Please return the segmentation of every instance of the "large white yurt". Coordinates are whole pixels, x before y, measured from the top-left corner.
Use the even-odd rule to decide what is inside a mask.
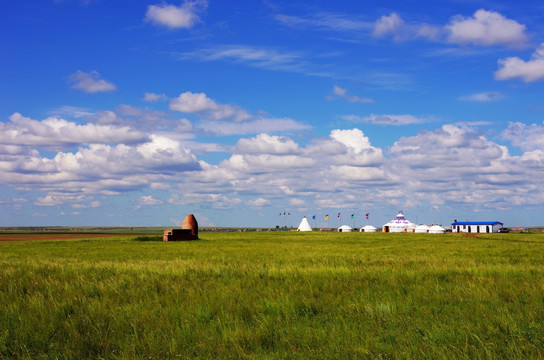
[[[421,224],[416,227],[414,232],[417,233],[428,233],[430,228],[430,227],[424,224]]]
[[[415,224],[406,219],[402,211],[399,212],[394,219],[383,225],[383,232],[390,232],[394,233],[403,232],[413,232],[417,226]]]
[[[352,232],[352,228],[346,225],[343,225],[337,229],[339,233],[340,232]]]
[[[367,225],[363,227],[360,230],[360,232],[377,232],[377,228],[373,227],[375,226],[369,225]]]
[[[434,225],[430,227],[429,232],[430,233],[435,234],[444,233],[447,231],[444,228],[438,225]]]
[[[306,219],[305,215],[301,221],[300,225],[298,226],[297,231],[312,231],[312,229],[308,222],[307,217]]]

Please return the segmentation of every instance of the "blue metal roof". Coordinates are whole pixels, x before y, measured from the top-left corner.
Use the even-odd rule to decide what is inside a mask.
[[[479,221],[475,222],[455,222],[450,225],[493,225],[498,224],[503,225],[503,223],[502,222],[494,221]]]

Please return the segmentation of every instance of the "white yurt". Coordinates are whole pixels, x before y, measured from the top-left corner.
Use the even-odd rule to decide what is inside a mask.
[[[338,232],[352,232],[352,228],[346,225],[342,225],[342,226],[338,228]]]
[[[373,227],[375,226],[369,225],[367,225],[363,227],[360,230],[360,232],[377,232],[377,228]]]
[[[430,227],[429,232],[430,233],[435,234],[444,233],[447,231],[444,228],[438,225],[434,225]]]
[[[416,227],[414,232],[417,233],[428,233],[430,228],[430,227],[424,224],[421,224]]]
[[[395,218],[384,225],[383,226],[383,232],[389,232],[393,233],[404,232],[413,232],[417,226],[415,224],[406,219],[402,211],[399,211]]]
[[[305,215],[301,221],[300,225],[298,226],[297,231],[312,231],[312,229],[309,224],[307,218],[306,219]]]

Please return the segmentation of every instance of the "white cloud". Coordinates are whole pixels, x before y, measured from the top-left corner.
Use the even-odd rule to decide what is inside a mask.
[[[166,3],[155,5],[150,5],[147,10],[145,20],[154,24],[164,26],[171,29],[182,28],[192,28],[197,22],[201,21],[198,14],[207,8],[207,1],[203,0],[198,1],[184,1],[182,5],[178,6],[167,4]]]
[[[486,46],[504,45],[511,47],[522,47],[526,45],[528,39],[525,33],[526,26],[507,18],[501,14],[496,12],[481,9],[476,11],[472,17],[454,16],[445,28],[449,31],[448,41],[457,44],[470,44]]]
[[[240,107],[228,104],[218,104],[213,100],[207,97],[205,93],[193,93],[189,91],[179,95],[179,97],[175,98],[170,101],[170,109],[173,110],[185,113],[196,113],[201,117],[208,120],[218,120],[231,119],[235,121],[244,121],[252,118],[252,115],[248,112]]]
[[[422,38],[433,41],[439,41],[443,35],[443,29],[438,26],[436,26],[424,23],[420,24],[414,24],[406,23],[398,14],[393,12],[389,15],[385,15],[383,16],[375,22],[374,27],[373,36],[379,38],[388,36],[392,36],[394,41],[403,41],[414,40],[418,38]]]
[[[491,102],[500,100],[503,98],[502,94],[495,92],[486,92],[482,93],[479,93],[463,96],[458,99],[465,101],[484,102]]]
[[[169,98],[164,94],[146,93],[144,95],[143,101],[150,102],[154,102],[167,100]]]
[[[261,208],[265,206],[270,206],[271,204],[271,203],[268,199],[262,198],[259,198],[255,199],[248,201],[248,205],[252,208]]]
[[[400,40],[402,28],[405,26],[404,20],[396,13],[392,13],[389,15],[383,15],[380,19],[376,21],[373,34],[376,37],[383,37],[387,35],[395,35],[395,40]]]
[[[337,97],[342,98],[346,100],[351,103],[372,103],[375,101],[371,99],[363,97],[349,95],[347,94],[347,90],[335,85],[333,88],[333,95],[326,96],[328,100],[333,100]]]
[[[402,126],[403,125],[418,124],[427,122],[428,120],[421,118],[416,117],[412,115],[404,114],[406,115],[377,115],[371,114],[370,116],[364,117],[353,115],[346,115],[341,117],[344,119],[356,123],[360,122],[369,124],[388,125]]]
[[[104,144],[111,143],[127,143],[140,142],[146,140],[146,135],[140,132],[125,126],[121,127],[117,127],[112,125],[98,125],[90,123],[83,125],[52,117],[39,121],[24,117],[18,113],[14,113],[10,118],[10,123],[0,123],[0,144],[17,144],[49,146],[68,146],[78,144],[83,144],[100,143]]]
[[[178,142],[167,137],[151,134],[147,142],[132,146],[123,144],[112,146],[104,144],[91,144],[87,147],[80,147],[77,152],[58,152],[51,158],[42,157],[36,149],[22,151],[6,156],[6,153],[0,153],[0,177],[2,184],[19,187],[29,186],[38,191],[58,192],[57,196],[44,197],[37,201],[39,205],[55,204],[66,201],[65,193],[114,195],[120,192],[144,188],[152,184],[169,182],[178,183],[185,172],[199,170],[200,166],[195,156]]]
[[[509,123],[508,128],[503,131],[502,134],[503,138],[510,140],[514,146],[516,146],[526,151],[539,150],[544,150],[544,123],[539,125],[537,124],[532,124],[528,125],[520,122]]]
[[[286,137],[280,136],[271,136],[267,134],[258,134],[255,138],[249,139],[240,139],[235,147],[235,151],[239,153],[244,153],[253,154],[257,153],[280,154],[294,154],[299,153],[300,150],[297,144],[292,140]]]
[[[423,23],[408,23],[395,12],[388,15],[384,15],[376,21],[374,25],[373,36],[379,38],[390,36],[396,41],[406,41],[421,38],[431,41],[447,42],[460,45],[493,46],[504,46],[514,48],[521,48],[526,46],[528,42],[528,37],[526,33],[526,26],[508,18],[497,12],[480,9],[475,12],[473,16],[467,17],[460,15],[454,16],[448,24],[442,26]]]
[[[544,43],[542,43],[535,51],[532,55],[530,61],[525,61],[517,57],[509,57],[505,59],[498,59],[499,70],[495,71],[495,79],[500,80],[505,80],[518,78],[526,82],[532,82],[542,80],[544,80]]]
[[[151,195],[147,195],[140,197],[138,200],[139,205],[153,206],[162,205],[163,203],[164,202],[159,199],[153,198],[153,196]]]
[[[68,81],[71,85],[71,88],[78,89],[83,91],[87,93],[110,92],[116,90],[116,86],[114,84],[107,81],[101,78],[99,73],[95,71],[91,71],[90,73],[86,73],[79,70],[77,72],[69,76]]]

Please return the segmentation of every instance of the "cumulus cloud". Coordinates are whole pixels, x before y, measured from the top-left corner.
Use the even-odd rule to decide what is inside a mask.
[[[539,150],[544,150],[544,124],[532,124],[528,125],[520,122],[509,123],[508,128],[503,131],[502,134],[503,138],[510,140],[514,146],[516,146],[526,151]]]
[[[347,90],[335,85],[333,88],[333,95],[326,96],[328,100],[333,100],[337,98],[342,98],[346,100],[351,103],[372,103],[375,101],[369,98],[350,95],[347,94]]]
[[[526,26],[508,18],[497,12],[480,9],[475,12],[473,16],[467,17],[461,15],[453,16],[447,25],[440,25],[409,23],[403,20],[400,15],[394,12],[388,15],[384,15],[374,23],[373,36],[379,38],[390,36],[396,41],[406,41],[421,38],[432,41],[448,42],[460,45],[493,46],[504,46],[514,48],[520,48],[526,46],[528,42],[528,37],[526,33]]]
[[[479,93],[463,96],[458,99],[465,101],[482,102],[489,102],[501,100],[503,98],[502,94],[495,92],[482,92],[484,93]]]
[[[391,147],[387,168],[388,177],[400,184],[396,187],[415,202],[427,201],[437,205],[447,203],[453,206],[464,206],[469,205],[477,211],[488,209],[509,209],[522,199],[527,203],[534,204],[542,198],[540,192],[541,186],[534,180],[542,176],[542,156],[536,151],[532,154],[527,153],[520,157],[511,156],[505,147],[488,140],[481,134],[469,128],[450,125],[445,125],[433,131],[424,131],[413,137],[402,138]]]
[[[506,80],[518,78],[526,82],[531,82],[544,80],[544,43],[542,43],[532,55],[530,60],[528,62],[517,57],[509,57],[505,59],[498,59],[499,70],[495,71],[495,79],[500,80]]]
[[[364,117],[359,116],[355,115],[346,115],[341,117],[348,121],[356,123],[362,122],[363,123],[382,125],[391,125],[398,126],[423,123],[428,121],[428,120],[421,118],[416,117],[412,115],[404,114],[406,115],[377,115],[371,114],[370,116]]]
[[[48,146],[69,146],[79,144],[85,144],[98,143],[102,144],[115,143],[130,143],[143,141],[148,137],[140,132],[126,126],[118,127],[111,125],[98,125],[90,123],[84,125],[80,125],[66,120],[53,117],[48,118],[42,121],[33,120],[18,113],[15,113],[9,117],[11,123],[0,123],[0,144],[18,144]]]
[[[102,144],[92,144],[87,147],[82,147],[76,152],[59,152],[52,158],[42,157],[36,149],[25,153],[8,156],[0,154],[0,178],[4,184],[22,187],[26,185],[32,186],[36,190],[55,191],[60,194],[65,193],[98,194],[112,195],[120,192],[141,189],[151,183],[172,181],[177,182],[176,177],[185,172],[199,170],[200,166],[193,154],[176,141],[156,135],[151,135],[148,142],[132,146],[121,144],[114,146]],[[43,205],[50,203],[55,204],[54,199],[65,199],[60,196],[44,198],[38,202]]]
[[[219,104],[205,95],[205,93],[193,93],[188,91],[171,100],[170,103],[170,109],[176,111],[187,113],[194,113],[203,118],[209,120],[218,120],[231,119],[238,122],[248,120],[253,116],[248,112],[240,107],[228,104]]]
[[[110,92],[116,90],[116,86],[112,83],[102,79],[99,73],[95,71],[91,71],[90,73],[86,73],[79,70],[77,72],[69,76],[68,81],[72,88],[81,90],[87,93]]]
[[[235,147],[235,151],[239,153],[257,153],[280,154],[295,154],[300,152],[299,146],[292,139],[281,136],[273,136],[266,134],[260,134],[251,139],[240,139]]]
[[[200,21],[199,13],[200,13],[207,8],[207,0],[198,0],[196,1],[185,1],[179,6],[172,5],[164,3],[156,5],[149,5],[146,14],[145,21],[150,22],[156,25],[164,26],[171,29],[182,28],[191,28]]]
[[[511,47],[520,47],[525,46],[528,40],[526,33],[525,35],[526,26],[508,18],[497,12],[481,9],[476,11],[472,17],[455,16],[451,20],[449,24],[445,27],[449,33],[447,41],[458,44],[469,44],[487,46],[503,45]]]

